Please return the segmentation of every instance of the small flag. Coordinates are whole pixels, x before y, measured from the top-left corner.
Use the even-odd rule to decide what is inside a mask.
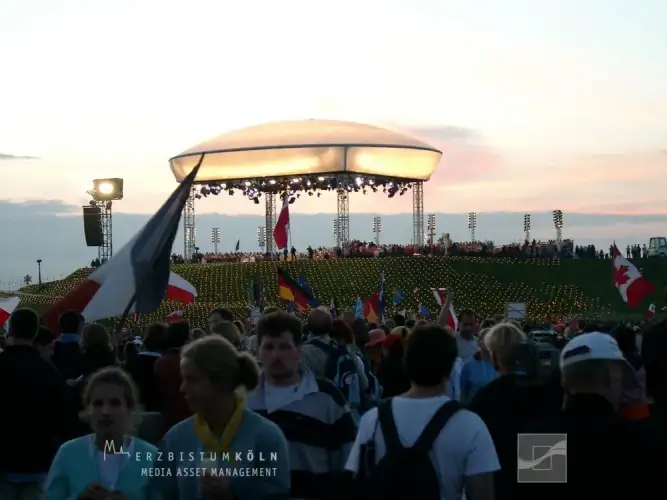
[[[430,312],[427,307],[423,305],[420,301],[418,311],[418,315],[424,318],[429,318],[431,317]]]
[[[18,306],[20,302],[20,297],[8,297],[10,298],[0,299],[0,324],[4,324],[8,320],[12,313]]]
[[[235,252],[239,252],[240,246],[240,239],[238,239],[235,247]]]
[[[305,309],[310,303],[315,303],[319,304],[313,296],[311,292],[304,288],[300,283],[289,276],[282,268],[278,268],[278,297],[289,302],[293,302],[301,310]]]
[[[405,297],[403,293],[398,287],[394,287],[393,290],[393,302],[394,304],[398,304],[402,302],[403,301]]]
[[[614,244],[613,249],[613,284],[617,287],[622,299],[630,308],[634,309],[642,300],[655,291],[655,286],[640,273],[636,266],[625,258]]]
[[[183,310],[179,310],[173,312],[166,316],[165,321],[167,323],[173,323],[178,322],[183,320],[184,312]]]

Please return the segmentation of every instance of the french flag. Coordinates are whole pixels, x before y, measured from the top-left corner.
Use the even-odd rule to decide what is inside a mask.
[[[446,288],[430,288],[433,294],[439,307],[442,308],[446,301]],[[450,305],[447,317],[447,325],[455,331],[457,331],[458,325],[458,319],[452,304]]]
[[[172,280],[170,272],[170,254],[183,209],[200,166],[203,159],[203,154],[199,162],[147,224],[111,259],[91,273],[87,279],[50,307],[43,315],[44,324],[58,332],[58,318],[64,311],[73,310],[82,314],[86,322],[133,313],[144,314],[155,312],[164,298],[168,298],[169,286]],[[172,289],[172,296],[187,299],[188,292],[192,295],[194,287],[178,276]]]
[[[290,222],[289,203],[289,196],[286,192],[283,199],[283,204],[273,232],[274,237],[278,250],[281,250],[287,247],[288,243],[288,230]]]
[[[20,297],[10,297],[6,298],[0,299],[0,325],[4,324],[8,320],[12,313],[18,306],[20,302]]]

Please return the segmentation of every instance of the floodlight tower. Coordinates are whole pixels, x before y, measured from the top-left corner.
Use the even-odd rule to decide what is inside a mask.
[[[380,243],[380,234],[382,230],[382,222],[381,217],[377,216],[373,218],[373,232],[375,235],[375,242],[378,247]]]
[[[553,211],[553,219],[554,227],[556,231],[556,243],[559,252],[561,250],[563,241],[562,239],[563,219],[563,211],[558,209]]]
[[[468,213],[468,228],[470,231],[470,237],[472,242],[476,242],[476,237],[475,233],[477,222],[477,216],[476,212],[472,212]]]
[[[214,253],[217,254],[218,252],[218,248],[220,241],[220,228],[212,228],[211,239],[212,242],[214,246]]]
[[[257,229],[257,240],[259,248],[263,251],[266,245],[266,230],[265,226],[258,226]]]
[[[433,249],[435,242],[436,224],[434,212],[427,215],[427,231],[429,243]]]
[[[112,239],[112,201],[123,200],[123,179],[119,178],[93,179],[93,187],[86,192],[93,198],[89,205],[96,206],[100,208],[100,215],[102,234],[102,244],[98,249],[98,257],[101,264],[111,259],[113,250]]]
[[[335,243],[336,241],[336,246],[338,246],[338,241],[339,225],[339,221],[337,218],[333,220],[333,232],[332,232]]]
[[[524,217],[524,225],[525,241],[530,241],[531,221],[531,215],[529,214],[525,214]]]

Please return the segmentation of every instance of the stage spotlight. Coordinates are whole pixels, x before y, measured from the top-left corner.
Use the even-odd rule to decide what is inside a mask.
[[[101,201],[123,200],[123,179],[117,178],[109,178],[107,179],[97,179],[93,180],[93,188],[87,192],[93,197],[94,200]]]

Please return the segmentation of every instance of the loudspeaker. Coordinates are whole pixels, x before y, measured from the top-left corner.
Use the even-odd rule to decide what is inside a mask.
[[[103,245],[103,236],[101,224],[101,210],[99,207],[83,206],[83,218],[86,243],[88,247],[99,247]]]

